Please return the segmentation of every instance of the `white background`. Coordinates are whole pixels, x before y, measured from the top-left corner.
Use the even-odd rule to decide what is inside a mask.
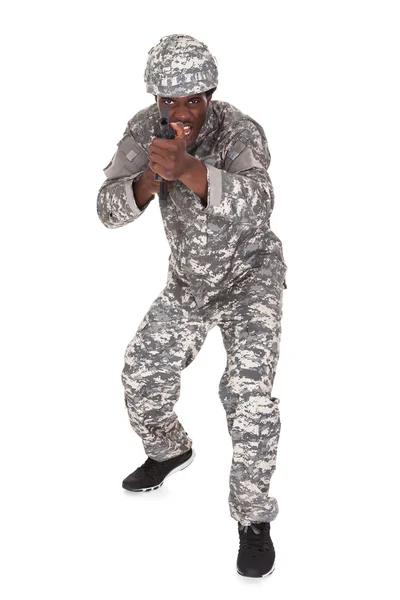
[[[309,599],[398,598],[399,528],[398,451],[398,350],[399,106],[398,24],[394,2],[280,2],[238,4],[143,2],[22,2],[10,4],[2,16],[1,203],[2,208],[1,445],[1,596],[8,600],[27,598],[75,600],[148,597],[195,598],[224,593],[229,598]],[[276,551],[276,570],[270,577],[253,581],[235,573],[239,534],[227,507],[231,445],[217,388],[226,360],[219,329],[212,330],[195,362],[184,372],[177,414],[194,442],[197,457],[191,466],[148,495],[122,491],[121,480],[146,459],[140,440],[129,426],[120,378],[125,348],[166,280],[169,251],[156,199],[143,216],[128,226],[110,231],[101,224],[96,212],[96,198],[107,166],[131,116],[154,101],[142,81],[148,52],[165,34],[186,33],[206,43],[218,61],[220,82],[213,99],[228,101],[260,122],[266,133],[272,157],[269,171],[275,190],[275,208],[270,227],[281,238],[288,267],[282,326],[281,354],[273,392],[280,400],[282,426],[277,465],[270,492],[278,499],[280,513],[270,528]]]

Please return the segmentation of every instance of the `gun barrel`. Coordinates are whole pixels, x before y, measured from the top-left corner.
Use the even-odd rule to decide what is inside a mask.
[[[169,128],[169,119],[167,118],[161,118],[159,122],[161,136],[163,137],[167,137],[168,136]]]

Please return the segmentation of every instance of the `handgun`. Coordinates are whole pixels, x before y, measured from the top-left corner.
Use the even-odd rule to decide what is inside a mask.
[[[165,139],[174,139],[176,135],[175,130],[170,126],[169,115],[169,106],[164,106],[161,118],[157,122],[155,126],[155,131],[154,136]],[[168,193],[168,180],[165,180],[162,176],[155,172],[154,179],[156,181],[160,181],[160,189],[159,198],[166,201]]]

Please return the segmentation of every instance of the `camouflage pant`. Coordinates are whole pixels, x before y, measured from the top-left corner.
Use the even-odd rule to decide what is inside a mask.
[[[239,283],[219,296],[217,300],[198,308],[188,286],[169,273],[166,287],[155,300],[140,324],[135,336],[126,349],[122,380],[125,390],[125,402],[131,425],[142,440],[146,454],[155,460],[162,461],[187,451],[193,444],[177,417],[173,407],[179,399],[181,373],[194,359],[204,343],[208,332],[217,324],[220,328],[227,355],[227,364],[219,384],[219,395],[226,412],[228,430],[232,440],[233,452],[230,474],[229,508],[232,517],[243,524],[275,520],[279,510],[277,500],[268,495],[271,476],[275,470],[280,428],[279,400],[271,395],[278,358],[281,332],[282,302],[286,266],[277,265],[277,271],[264,268],[254,269]]]

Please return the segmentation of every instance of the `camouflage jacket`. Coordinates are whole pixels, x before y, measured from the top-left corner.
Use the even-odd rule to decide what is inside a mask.
[[[171,252],[169,258],[169,272],[190,286],[198,308],[204,306],[223,290],[227,290],[251,269],[267,264],[273,277],[284,278],[286,270],[281,241],[270,229],[270,219],[274,204],[274,191],[267,171],[271,159],[264,130],[256,121],[227,102],[211,100],[207,112],[205,121],[195,142],[186,149],[188,153],[203,161],[207,169],[208,193],[206,202],[179,180],[175,181],[166,201],[158,200],[164,227]],[[154,103],[136,114],[128,123],[117,150],[104,172],[107,178],[101,186],[97,199],[97,212],[102,223],[108,228],[117,228],[132,222],[144,213],[154,197],[140,209],[136,205],[132,186],[148,166],[149,147],[154,136],[155,125],[159,117],[158,104]]]

